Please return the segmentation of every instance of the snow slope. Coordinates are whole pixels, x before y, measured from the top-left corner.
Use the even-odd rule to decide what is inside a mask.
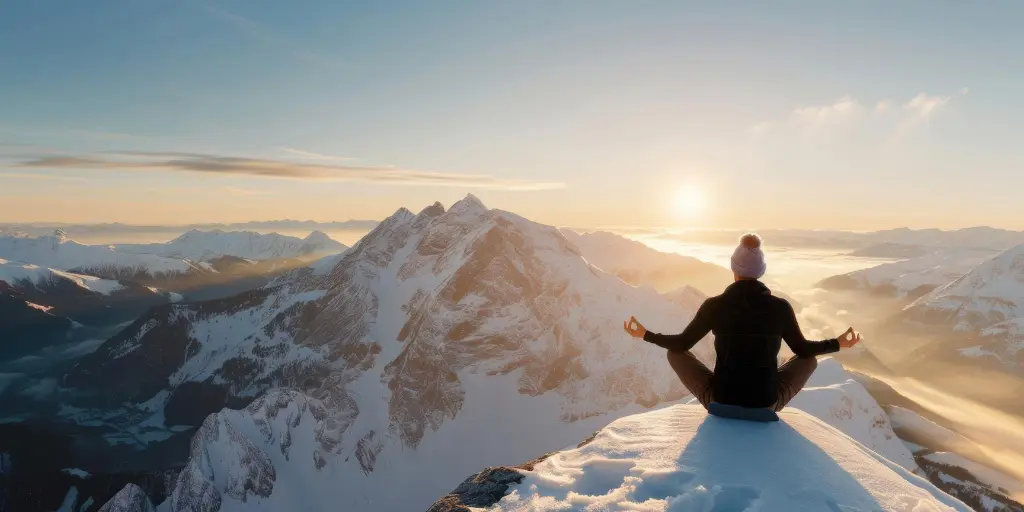
[[[133,280],[142,275],[152,278],[167,278],[197,270],[191,263],[181,259],[141,254],[130,254],[119,252],[108,247],[93,246],[81,244],[67,238],[65,234],[59,230],[52,235],[37,237],[13,236],[0,236],[0,258],[7,260],[65,271],[69,271],[117,280]]]
[[[697,405],[680,405],[623,418],[603,428],[590,443],[552,455],[529,470],[523,480],[490,511],[596,510],[693,511],[727,510],[899,510],[930,511],[970,509],[920,477],[891,462],[813,416],[795,408],[781,412],[781,423],[759,424],[712,417]]]
[[[926,255],[881,265],[827,278],[819,283],[820,287],[835,290],[852,290],[869,292],[891,297],[914,299],[956,279],[972,269],[976,265],[993,256],[995,251],[984,249],[951,248],[936,250]]]
[[[191,230],[166,243],[140,244],[124,244],[115,246],[116,250],[127,253],[140,254],[148,254],[199,261],[207,261],[223,256],[232,256],[253,260],[263,260],[304,257],[309,258],[342,252],[348,248],[320,231],[311,232],[305,239],[273,233],[265,234],[249,231],[225,231],[217,229],[209,231]]]
[[[96,277],[46,268],[35,265],[16,262],[0,259],[0,282],[6,282],[10,287],[30,286],[43,288],[53,286],[61,281],[66,281],[84,290],[100,294],[107,295],[124,288],[122,284],[114,280],[101,279]]]
[[[1020,367],[1024,360],[1024,280],[1024,244],[1006,251],[978,265],[957,279],[920,298],[905,308],[901,316],[903,319],[935,327],[941,327],[968,339],[954,348],[963,356],[975,358],[986,358],[1010,367]]]
[[[862,385],[855,381],[836,359],[828,357],[820,360],[818,367],[802,391],[790,402],[790,406],[801,410],[838,429],[848,436],[894,463],[912,472],[920,472],[910,450],[895,434],[889,417]]]
[[[657,251],[642,243],[611,233],[601,231],[581,234],[568,229],[561,229],[564,236],[578,248],[583,256],[589,263],[634,285],[650,285],[663,292],[688,285],[708,295],[718,295],[732,280],[732,272],[723,267],[684,255]]]

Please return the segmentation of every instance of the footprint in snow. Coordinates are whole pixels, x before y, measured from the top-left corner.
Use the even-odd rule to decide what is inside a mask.
[[[576,481],[573,489],[577,494],[592,496],[603,496],[622,486],[626,477],[630,475],[631,471],[635,465],[635,461],[616,459],[593,459],[583,464],[581,468],[584,473]]]
[[[684,494],[668,498],[668,507],[665,512],[750,512],[756,510],[761,494],[760,490],[747,486],[729,485],[715,486],[710,490],[699,484]]]
[[[678,494],[683,487],[695,478],[695,473],[686,470],[672,469],[670,470],[646,470],[638,474],[640,480],[631,494],[630,498],[637,503],[641,503],[650,499],[664,499]]]

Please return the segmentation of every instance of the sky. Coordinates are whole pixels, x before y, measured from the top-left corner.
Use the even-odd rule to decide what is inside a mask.
[[[402,205],[416,211],[438,200],[447,205],[472,192],[487,204],[550,224],[585,227],[885,229],[900,226],[954,228],[981,225],[1023,229],[1024,150],[1018,140],[1024,129],[1023,3],[1017,2],[876,1],[848,2],[521,1],[344,2],[340,1],[61,1],[0,3],[0,222],[110,222],[174,224],[282,219],[336,220],[384,218]]]

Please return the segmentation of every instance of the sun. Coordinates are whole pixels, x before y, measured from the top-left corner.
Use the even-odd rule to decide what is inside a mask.
[[[676,214],[685,217],[689,218],[697,216],[705,209],[705,201],[706,197],[704,192],[701,188],[691,185],[680,186],[675,193],[673,197],[673,208]]]

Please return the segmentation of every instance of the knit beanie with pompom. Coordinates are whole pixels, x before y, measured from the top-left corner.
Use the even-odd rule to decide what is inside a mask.
[[[761,248],[762,239],[757,235],[749,232],[741,237],[739,245],[735,250],[731,258],[731,267],[734,273],[742,278],[759,279],[765,274],[767,268],[764,254]]]

